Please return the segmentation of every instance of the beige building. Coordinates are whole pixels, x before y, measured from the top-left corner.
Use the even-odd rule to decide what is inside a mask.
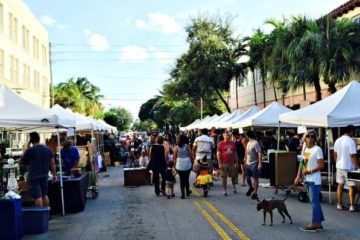
[[[0,0],[0,84],[4,84],[15,90],[28,100],[35,104],[48,108],[50,104],[50,99],[49,95],[50,87],[49,44],[48,35],[47,31],[35,17],[24,3],[20,0]]]
[[[267,81],[265,89],[265,103],[264,105],[263,88],[259,71],[255,71],[255,89],[254,86],[253,74],[250,70],[241,86],[236,86],[235,80],[231,81],[230,86],[230,94],[229,103],[231,110],[239,109],[246,110],[255,104],[255,95],[258,108],[262,108],[270,104],[275,100],[275,94],[271,83]],[[299,89],[295,91],[290,91],[286,96],[282,96],[281,91],[276,91],[277,100],[281,102],[286,106],[295,110],[311,104],[316,101],[315,88],[306,87],[304,95],[303,89]],[[360,0],[351,0],[333,10],[330,14],[338,19],[345,18],[349,18],[356,22],[360,23]],[[328,96],[327,87],[324,83],[321,83],[322,93],[322,98]]]

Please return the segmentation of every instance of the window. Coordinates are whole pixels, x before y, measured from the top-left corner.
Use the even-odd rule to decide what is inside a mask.
[[[13,40],[13,17],[12,13],[9,13],[9,39],[12,40]]]
[[[49,91],[49,87],[47,78],[43,76],[43,82],[42,80],[43,87],[42,92],[43,96],[47,96],[47,95]]]
[[[47,66],[47,49],[45,45],[42,45],[42,62],[44,66]]]
[[[0,49],[0,77],[3,77],[4,75],[4,50]]]
[[[19,63],[18,59],[14,58],[14,79],[16,83],[19,83]]]
[[[30,89],[30,66],[28,65],[26,65],[25,83],[25,87],[29,89]]]
[[[24,26],[22,26],[22,46],[26,53],[27,52],[28,54],[29,50],[29,30]]]
[[[13,20],[13,35],[14,39],[13,39],[16,44],[18,41],[18,19],[14,17]]]
[[[10,54],[9,60],[10,66],[9,70],[10,76],[10,81],[13,81],[14,79],[14,57],[11,55]]]
[[[39,41],[34,35],[33,37],[33,56],[35,59],[39,59]]]
[[[3,9],[3,5],[4,4],[0,3],[0,32],[3,32],[4,26],[4,18]]]

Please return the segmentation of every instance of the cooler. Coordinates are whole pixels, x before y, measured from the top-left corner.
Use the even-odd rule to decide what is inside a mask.
[[[21,239],[24,234],[23,228],[23,224],[22,205],[22,200],[20,199],[15,199],[11,200],[0,200],[0,239],[3,240],[14,240]]]
[[[25,234],[39,234],[48,231],[48,226],[50,207],[33,207],[29,208],[22,208],[23,216],[24,230]]]

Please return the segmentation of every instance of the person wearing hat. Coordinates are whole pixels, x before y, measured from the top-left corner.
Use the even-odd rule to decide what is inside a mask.
[[[308,131],[305,136],[306,146],[303,151],[303,155],[304,163],[299,165],[297,176],[295,180],[295,184],[299,184],[303,176],[304,182],[308,192],[312,209],[312,222],[308,225],[300,228],[300,230],[308,232],[315,232],[323,230],[322,222],[324,221],[324,217],[322,209],[320,203],[321,179],[321,171],[324,167],[323,152],[321,148],[315,144],[316,137],[316,133],[313,131]]]
[[[29,147],[25,152],[22,161],[27,167],[28,172],[27,177],[27,182],[28,190],[31,196],[34,200],[35,206],[40,207],[49,206],[49,200],[47,196],[48,186],[48,177],[49,169],[51,169],[52,175],[52,181],[55,182],[56,180],[56,170],[53,152],[52,153],[51,149],[43,144],[40,144],[40,135],[36,132],[32,132],[29,134],[30,140],[28,145]]]

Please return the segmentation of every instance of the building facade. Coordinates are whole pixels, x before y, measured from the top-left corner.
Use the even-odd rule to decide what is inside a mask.
[[[0,84],[4,84],[13,89],[29,101],[42,107],[49,108],[50,102],[50,76],[49,53],[49,43],[47,30],[42,25],[35,17],[24,3],[20,0],[0,0]]]
[[[230,91],[229,104],[232,111],[238,108],[244,110],[246,110],[257,103],[258,108],[263,108],[276,100],[280,102],[284,105],[295,110],[309,105],[315,102],[316,96],[314,87],[306,87],[305,90],[299,89],[295,91],[291,91],[284,96],[280,90],[275,91],[271,83],[266,81],[266,87],[263,87],[260,74],[257,70],[253,74],[250,70],[247,75],[240,85],[237,86],[236,81],[232,80],[230,84]],[[351,0],[333,10],[330,14],[337,19],[349,18],[358,23],[360,23],[360,0]],[[327,86],[321,82],[322,94],[322,98],[328,96]],[[265,101],[264,98],[264,91],[265,93]],[[255,87],[253,86],[255,81]]]

